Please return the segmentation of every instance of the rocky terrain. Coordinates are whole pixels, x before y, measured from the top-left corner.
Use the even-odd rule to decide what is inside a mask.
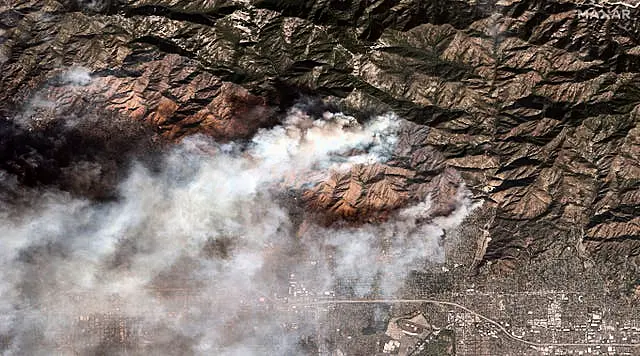
[[[484,245],[476,257],[478,267],[507,271],[575,240],[585,259],[623,272],[631,279],[638,273],[640,257],[640,35],[639,10],[628,6],[632,19],[586,19],[578,14],[593,5],[561,0],[520,1],[324,0],[197,0],[5,0],[0,3],[0,112],[4,117],[0,127],[0,167],[27,186],[56,185],[75,194],[108,200],[113,183],[126,167],[126,158],[196,133],[207,134],[222,142],[250,138],[260,128],[274,126],[294,103],[307,99],[310,110],[341,110],[364,120],[373,114],[391,111],[410,122],[403,126],[397,152],[391,161],[335,174],[301,193],[306,209],[331,221],[342,219],[354,222],[386,219],[384,215],[430,194],[443,215],[452,210],[456,188],[463,182],[489,213],[484,226]],[[60,128],[57,118],[112,117],[107,123]],[[27,130],[12,122],[21,118],[35,123]],[[79,180],[73,171],[91,172]]]

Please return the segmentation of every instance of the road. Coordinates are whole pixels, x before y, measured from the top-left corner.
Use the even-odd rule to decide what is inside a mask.
[[[631,344],[619,343],[539,343],[525,340],[514,335],[502,325],[498,322],[457,303],[446,301],[427,299],[352,299],[350,300],[326,300],[311,302],[289,303],[289,305],[302,306],[327,305],[340,304],[373,304],[377,303],[384,304],[420,304],[425,303],[450,306],[460,309],[472,314],[496,327],[509,338],[515,341],[536,347],[560,346],[569,347],[587,347],[602,346],[621,347],[640,348],[640,343]]]

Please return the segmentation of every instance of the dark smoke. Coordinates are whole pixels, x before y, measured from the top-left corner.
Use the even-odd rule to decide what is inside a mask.
[[[44,123],[36,127],[25,127],[13,120],[5,119],[0,120],[0,169],[16,177],[19,183],[27,187],[52,186],[79,196],[85,196],[95,199],[105,199],[114,198],[117,184],[125,177],[132,161],[144,162],[151,164],[160,152],[159,144],[154,142],[152,132],[142,124],[137,124],[130,121],[104,115],[100,118],[94,113],[94,119],[89,119],[92,114],[85,114],[82,121],[72,126],[65,119],[58,119]]]

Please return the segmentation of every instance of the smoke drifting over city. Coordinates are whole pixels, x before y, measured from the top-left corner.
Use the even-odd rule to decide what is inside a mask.
[[[363,124],[341,113],[326,113],[321,117],[311,117],[301,106],[291,110],[281,125],[259,131],[250,142],[218,143],[204,136],[191,136],[162,153],[151,166],[134,160],[127,163],[124,178],[116,182],[114,199],[93,200],[55,189],[23,188],[13,176],[3,174],[3,206],[0,217],[3,237],[0,241],[0,337],[8,343],[7,355],[92,354],[122,354],[122,349],[112,349],[105,335],[85,334],[83,344],[63,342],[70,334],[86,332],[87,325],[101,316],[114,314],[116,334],[108,337],[127,339],[132,350],[143,349],[145,354],[269,355],[302,353],[300,339],[313,331],[313,319],[293,331],[282,327],[287,322],[278,310],[287,294],[287,284],[293,273],[317,293],[330,292],[338,280],[356,280],[352,293],[357,297],[372,294],[393,295],[411,270],[418,269],[427,262],[443,261],[442,237],[447,230],[455,229],[473,206],[463,187],[459,188],[453,213],[445,217],[431,217],[429,196],[395,213],[384,222],[354,226],[307,224],[303,229],[292,215],[303,206],[298,193],[325,180],[331,172],[347,171],[355,165],[384,162],[393,157],[397,133],[404,121],[392,114],[375,117]],[[91,79],[82,69],[65,74],[65,80],[81,86]],[[70,173],[90,176],[103,168],[81,161]],[[20,188],[21,200],[9,199]]]

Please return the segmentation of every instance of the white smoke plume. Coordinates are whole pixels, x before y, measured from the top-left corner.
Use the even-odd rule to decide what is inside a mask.
[[[40,125],[43,118],[39,116],[47,116],[47,115],[40,115],[41,112],[50,113],[54,113],[49,115],[55,117],[60,116],[61,106],[59,102],[49,97],[47,91],[50,87],[49,83],[34,94],[24,105],[23,111],[14,118],[14,122],[22,127],[32,129]],[[78,87],[88,86],[92,81],[91,72],[88,68],[80,66],[73,66],[67,68],[62,72],[56,76],[54,81],[56,85],[63,86],[65,90],[70,92],[79,91]],[[71,127],[77,124],[79,118],[66,117],[65,122],[67,126]]]
[[[62,83],[74,85],[83,86],[90,84],[92,80],[91,71],[87,68],[79,66],[74,66],[66,70],[60,77]]]
[[[353,282],[353,292],[360,297],[368,295],[374,291],[384,296],[392,296],[403,284],[410,271],[422,269],[427,262],[444,263],[444,249],[442,245],[442,239],[446,232],[455,230],[469,213],[480,205],[471,200],[468,192],[463,186],[458,189],[455,209],[449,216],[432,216],[430,196],[425,201],[399,211],[396,218],[377,225],[369,224],[355,228],[329,229],[317,228],[307,233],[307,244],[312,245],[319,242],[324,246],[316,246],[315,249],[326,249],[329,245],[335,252],[335,269],[325,272],[332,277],[327,283],[332,284],[337,279],[345,278]]]
[[[59,192],[44,192],[21,211],[0,210],[0,316],[0,341],[6,355],[95,354],[150,354],[257,355],[298,354],[298,334],[285,331],[281,297],[285,293],[289,272],[304,268],[306,261],[319,259],[313,278],[328,289],[336,279],[349,278],[366,281],[356,294],[371,294],[373,280],[381,274],[396,276],[377,283],[384,294],[393,294],[408,271],[429,260],[443,260],[439,239],[445,230],[456,227],[471,205],[461,189],[460,204],[451,218],[431,218],[427,201],[399,212],[397,218],[383,224],[344,229],[315,227],[299,239],[287,207],[278,196],[300,186],[309,176],[317,179],[332,170],[345,170],[354,164],[380,162],[391,157],[401,120],[393,115],[380,116],[363,125],[343,114],[329,114],[315,120],[299,110],[293,110],[283,125],[260,131],[248,145],[232,144],[221,145],[202,136],[190,137],[167,154],[159,172],[136,164],[120,187],[118,201],[98,203]],[[322,262],[323,251],[333,249],[333,265]],[[301,325],[297,332],[304,333],[310,325]]]

